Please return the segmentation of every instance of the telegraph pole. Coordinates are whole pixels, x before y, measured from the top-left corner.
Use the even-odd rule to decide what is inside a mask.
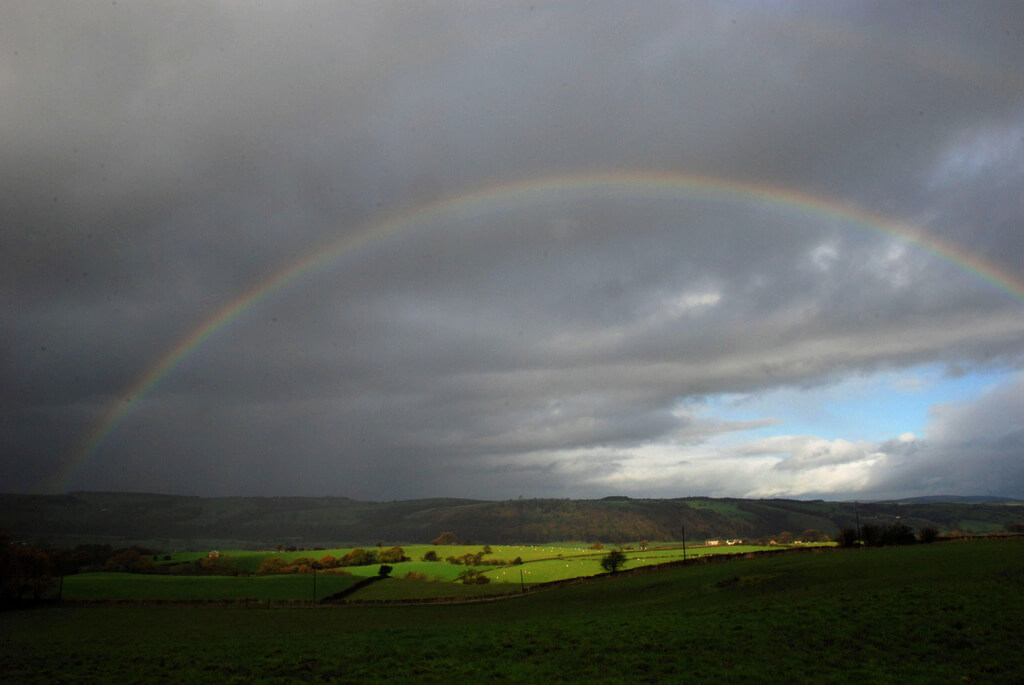
[[[684,562],[686,561],[687,556],[686,547],[685,530],[685,526],[682,526],[681,529],[682,540],[683,544]]]
[[[857,543],[860,544],[861,540],[861,532],[859,516],[859,502],[855,502],[856,528]]]

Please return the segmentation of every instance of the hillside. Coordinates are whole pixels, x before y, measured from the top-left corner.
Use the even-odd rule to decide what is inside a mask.
[[[16,539],[58,546],[94,543],[122,546],[132,544],[179,550],[230,547],[312,546],[385,542],[424,543],[449,530],[462,542],[508,542],[679,540],[684,526],[687,539],[724,538],[760,539],[788,531],[798,534],[811,528],[832,535],[840,528],[854,526],[859,512],[860,523],[889,523],[897,517],[913,528],[933,527],[941,532],[956,530],[978,533],[1002,530],[1007,523],[1024,520],[1024,509],[1019,503],[965,502],[885,502],[863,503],[821,501],[718,499],[700,497],[656,500],[613,497],[600,500],[510,500],[428,499],[390,502],[368,502],[339,497],[238,497],[210,498],[151,494],[77,492],[64,495],[0,494],[0,526]]]

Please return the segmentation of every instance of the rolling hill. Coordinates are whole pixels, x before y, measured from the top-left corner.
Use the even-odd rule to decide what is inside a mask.
[[[860,523],[887,523],[897,519],[917,530],[930,526],[941,532],[959,530],[981,534],[1003,529],[1007,523],[1024,520],[1024,507],[1015,502],[949,501],[923,501],[861,503],[772,499],[754,500],[724,498],[636,499],[615,496],[598,500],[528,499],[489,501],[462,499],[428,499],[372,503],[340,497],[231,497],[215,498],[135,493],[76,492],[63,495],[0,494],[0,529],[6,529],[14,539],[59,546],[99,543],[117,546],[136,544],[162,549],[265,548],[280,544],[299,547],[320,545],[428,542],[448,530],[461,542],[536,543],[566,540],[616,542],[641,540],[679,540],[684,527],[687,539],[723,538],[764,539],[788,530],[796,535],[813,528],[832,536],[839,528],[855,526],[859,514]]]

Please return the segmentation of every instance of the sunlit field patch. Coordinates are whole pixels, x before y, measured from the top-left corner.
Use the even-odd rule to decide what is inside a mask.
[[[511,585],[518,588],[604,573],[599,561],[609,552],[582,546],[553,545],[485,546],[492,551],[481,556],[482,564],[476,565],[454,564],[444,560],[482,553],[485,545],[409,545],[402,548],[409,561],[388,563],[391,568],[389,581],[361,588],[349,599],[408,599],[420,596],[426,598],[508,593]],[[207,576],[100,573],[67,576],[62,597],[68,600],[199,600],[264,599],[305,601],[314,599],[314,574],[255,575],[266,558],[279,557],[290,563],[299,559],[321,559],[328,555],[339,559],[355,548],[336,548],[323,550],[275,551],[218,550],[218,559],[225,569],[240,574]],[[622,570],[708,556],[783,549],[778,547],[734,546],[690,546],[685,553],[681,546],[664,546],[641,549],[629,544],[622,550],[628,559]],[[382,563],[348,566],[316,573],[315,596],[318,600],[345,589],[361,579],[378,576]],[[467,569],[479,570],[491,581],[470,591],[453,586]],[[190,564],[205,558],[207,554],[183,553],[159,561],[166,565]],[[436,554],[438,561],[422,561],[430,550]]]

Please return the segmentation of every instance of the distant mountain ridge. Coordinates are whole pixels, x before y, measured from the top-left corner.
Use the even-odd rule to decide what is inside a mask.
[[[461,542],[534,543],[568,541],[616,543],[642,540],[680,540],[684,530],[687,540],[715,538],[766,539],[786,531],[797,535],[815,529],[831,536],[841,528],[870,523],[883,524],[898,520],[919,531],[927,526],[942,532],[957,530],[981,534],[1003,530],[1008,523],[1024,521],[1024,507],[1020,501],[988,501],[977,498],[923,498],[886,502],[848,502],[692,497],[673,499],[634,499],[617,495],[599,500],[527,499],[492,501],[444,498],[369,503],[342,497],[204,497],[133,493],[76,492],[62,495],[0,494],[0,528],[8,531],[14,539],[63,547],[95,543],[121,547],[135,544],[165,550],[268,548],[281,544],[295,547],[369,545],[378,543],[425,543],[450,530]]]
[[[967,496],[945,495],[937,495],[935,496],[925,496],[900,499],[896,501],[904,503],[990,503],[1013,504],[1024,504],[1024,500],[1004,497],[983,495]]]

